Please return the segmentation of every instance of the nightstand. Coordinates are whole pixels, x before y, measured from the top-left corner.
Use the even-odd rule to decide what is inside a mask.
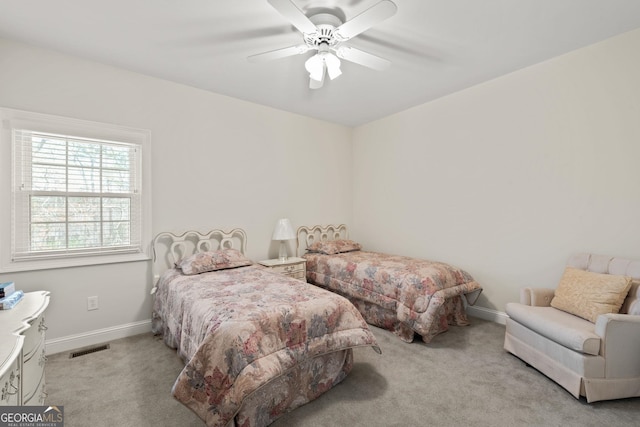
[[[283,261],[279,259],[272,259],[259,261],[259,264],[270,268],[276,272],[288,276],[305,281],[306,281],[306,260],[303,258],[293,257],[289,257]]]

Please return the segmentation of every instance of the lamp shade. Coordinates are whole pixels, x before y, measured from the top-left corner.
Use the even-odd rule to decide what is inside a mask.
[[[295,232],[293,228],[289,219],[286,218],[278,220],[274,229],[272,237],[272,240],[280,240],[278,241],[287,240],[291,240],[296,238]]]
[[[340,67],[341,63],[338,57],[329,52],[321,51],[308,59],[305,63],[305,67],[308,72],[311,79],[318,82],[323,81],[325,70],[329,74],[330,80],[334,79],[342,74]]]
[[[328,53],[326,53],[323,58],[325,62],[330,79],[332,80],[341,75],[342,73],[340,69],[340,65],[341,63],[339,59],[335,55]]]
[[[310,78],[316,81],[322,81],[324,73],[324,62],[322,58],[318,53],[309,58],[305,63],[305,69],[310,73]]]

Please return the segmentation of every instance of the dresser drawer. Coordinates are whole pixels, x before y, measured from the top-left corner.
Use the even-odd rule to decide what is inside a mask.
[[[284,260],[274,259],[259,261],[260,264],[271,269],[273,272],[301,280],[306,281],[306,260],[303,258],[295,257],[291,257]]]
[[[19,390],[19,384],[20,380],[18,359],[15,359],[8,368],[5,374],[0,379],[0,405],[15,406],[19,404],[19,399],[20,395]]]
[[[294,278],[306,281],[306,273],[304,269],[302,270],[296,271],[289,274],[285,274],[287,275]]]
[[[282,265],[277,265],[272,267],[273,270],[278,273],[292,276],[297,273],[304,273],[305,269],[305,264],[301,262],[301,263]]]
[[[43,393],[46,356],[45,355],[45,347],[44,340],[41,340],[39,345],[31,353],[29,359],[24,354],[23,359],[22,384],[23,392],[23,405],[39,405],[43,399],[44,393]]]
[[[41,406],[45,404],[46,393],[45,390],[45,377],[44,370],[37,385],[35,385],[33,389],[26,390],[24,391],[29,393],[23,397],[24,400],[22,404],[24,406]]]
[[[35,319],[29,322],[31,326],[23,333],[25,338],[23,346],[23,354],[25,360],[29,359],[45,339],[45,332],[46,330],[44,313],[42,314]]]

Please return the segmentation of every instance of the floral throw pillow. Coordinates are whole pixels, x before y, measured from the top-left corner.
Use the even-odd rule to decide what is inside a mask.
[[[337,240],[333,240],[319,241],[312,244],[307,248],[307,252],[312,252],[326,254],[334,254],[355,251],[361,250],[361,245],[354,241],[346,239],[341,239]]]
[[[251,265],[253,262],[245,257],[241,252],[235,249],[227,248],[219,250],[197,253],[181,260],[176,267],[182,270],[183,274],[188,275],[193,275],[213,271]]]

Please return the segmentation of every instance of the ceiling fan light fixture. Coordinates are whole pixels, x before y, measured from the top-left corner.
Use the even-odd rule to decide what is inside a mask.
[[[324,69],[325,64],[323,59],[318,53],[309,58],[305,63],[305,68],[309,73],[310,78],[317,81],[323,81]]]
[[[331,80],[332,80],[338,77],[342,74],[340,67],[341,63],[339,59],[334,55],[330,53],[324,53],[323,58],[327,67],[327,72]]]

